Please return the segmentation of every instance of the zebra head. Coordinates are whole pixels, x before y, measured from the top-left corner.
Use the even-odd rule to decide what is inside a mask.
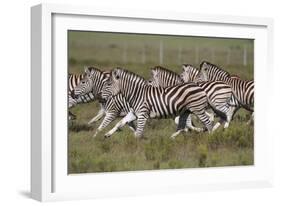
[[[200,82],[201,80],[198,75],[199,74],[199,70],[195,67],[189,64],[183,64],[182,66],[182,70],[183,70],[181,74],[180,75],[181,79],[186,83],[193,82]]]
[[[152,76],[148,83],[150,85],[157,87],[166,87],[176,85],[182,83],[184,83],[183,82],[179,75],[176,73],[172,71],[167,69],[160,66],[157,66],[151,69],[151,76]]]
[[[112,82],[112,77],[108,79],[103,86],[101,90],[101,98],[105,100],[107,100],[111,97],[113,96],[112,86],[113,80]]]
[[[108,80],[109,76],[107,72],[103,72],[98,69],[94,67],[86,67],[84,77],[74,89],[72,92],[71,96],[75,98],[77,98],[83,95],[85,95],[91,93],[95,96],[99,96],[101,92],[101,90],[105,82]]]
[[[123,70],[121,68],[117,68],[113,70],[111,74],[111,78],[107,80],[107,81],[103,88],[102,95],[103,98],[107,98],[107,97],[116,95],[121,92],[120,91],[121,89],[120,80],[122,73]]]
[[[130,98],[133,93],[140,88],[147,85],[147,81],[142,77],[134,73],[122,68],[117,68],[112,71],[111,80],[111,82],[109,82],[109,88],[110,90],[112,95],[116,95],[120,93],[125,97],[128,98]]]
[[[158,87],[162,84],[159,82],[159,75],[158,71],[154,68],[151,68],[151,78],[147,81],[148,85],[156,87]]]
[[[204,81],[223,81],[229,78],[230,78],[230,74],[217,66],[206,61],[204,61],[200,64],[200,68],[199,77]]]

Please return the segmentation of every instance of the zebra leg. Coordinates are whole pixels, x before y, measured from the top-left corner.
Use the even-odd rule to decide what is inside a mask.
[[[193,126],[192,119],[192,115],[188,115],[187,119],[186,120],[186,128],[192,130],[193,130],[197,132],[201,132],[205,130],[203,128],[195,127]]]
[[[136,120],[136,116],[132,113],[134,112],[129,112],[126,116],[115,125],[114,128],[113,128],[108,132],[105,134],[105,137],[109,137],[119,129],[121,128],[128,123],[132,122],[132,121]]]
[[[101,103],[100,106],[101,107],[97,115],[91,119],[88,123],[89,124],[93,124],[91,123],[96,122],[100,120],[105,114],[105,110],[103,105]]]
[[[233,113],[235,109],[235,107],[230,105],[227,103],[221,103],[217,105],[213,107],[212,107],[215,112],[220,118],[219,122],[217,122],[213,128],[213,131],[217,129],[219,126],[223,124],[224,126],[224,128],[228,128],[229,125],[231,120],[232,120]]]
[[[104,129],[106,127],[113,121],[116,119],[117,115],[114,113],[106,113],[105,117],[100,125],[97,129],[94,135],[92,136],[95,137],[96,137],[98,133]]]
[[[189,115],[190,113],[188,112],[186,112],[182,114],[179,117],[179,121],[177,126],[177,130],[176,132],[172,134],[170,138],[172,139],[176,139],[174,138],[179,135],[183,130],[184,132],[185,126],[186,128],[187,118],[191,115]]]
[[[136,131],[136,127],[134,123],[135,122],[128,122],[128,125],[130,129],[134,132]]]
[[[215,131],[213,129],[213,122],[211,122],[209,118],[206,114],[204,110],[203,112],[202,110],[200,111],[193,111],[193,112],[199,119],[204,125],[206,127],[210,134],[211,131]]]
[[[206,111],[205,110],[205,114],[209,117],[210,121],[212,121],[213,122],[215,118],[214,117],[214,113],[212,113],[214,112],[210,113]]]
[[[254,112],[252,112],[250,120],[248,120],[247,125],[250,125],[254,120]]]
[[[192,115],[189,115],[186,121],[186,124],[185,131],[188,132],[188,129],[193,130],[197,132],[201,132],[205,130],[202,128],[194,127],[192,121]],[[175,124],[178,125],[179,123],[179,117],[178,115],[175,119]]]
[[[71,120],[75,120],[76,119],[76,115],[75,115],[69,111],[69,115],[68,119]]]
[[[146,118],[144,115],[137,118],[137,127],[135,132],[134,133],[135,137],[138,138],[144,137],[143,136],[144,127],[145,125],[147,120],[147,116]]]
[[[225,129],[228,128],[230,123],[233,118],[234,113],[237,109],[237,107],[233,106],[229,106],[229,109],[227,113],[226,114],[226,120],[224,124],[224,127]]]

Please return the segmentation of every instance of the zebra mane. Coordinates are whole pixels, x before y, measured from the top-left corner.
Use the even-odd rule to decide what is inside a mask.
[[[182,64],[182,66],[188,67],[188,66],[198,70],[198,68],[191,64]]]
[[[211,66],[211,67],[216,69],[217,70],[224,72],[227,76],[228,77],[230,78],[232,76],[229,74],[230,73],[226,71],[220,67],[207,61],[202,61],[200,65],[200,72],[201,70],[203,65],[206,64],[209,66]]]
[[[113,76],[114,74],[115,76],[118,72],[118,75],[123,76],[132,76],[141,80],[145,82],[147,81],[141,76],[133,72],[132,72],[120,67],[118,67],[116,68],[112,71]]]
[[[80,78],[78,77],[83,78],[85,77],[85,73],[80,74],[72,73],[68,73],[68,79],[71,78],[75,77],[73,78]]]
[[[179,78],[179,75],[175,72],[161,66],[156,66],[150,70],[158,72],[156,71],[163,71],[168,73],[172,75],[178,76]]]
[[[199,73],[200,71],[196,66],[189,64],[182,64],[183,67],[190,67],[195,70]],[[183,68],[183,70],[184,70],[184,69]]]
[[[231,78],[234,78],[241,79],[240,76],[233,74],[235,75],[230,75]]]
[[[89,72],[95,71],[102,72],[99,68],[91,66],[87,67],[89,66],[85,67],[87,68]]]

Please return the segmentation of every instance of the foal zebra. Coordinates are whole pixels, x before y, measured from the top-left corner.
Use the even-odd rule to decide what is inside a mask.
[[[243,80],[239,78],[231,76],[230,74],[219,67],[206,61],[203,61],[200,66],[200,72],[199,74],[200,78],[206,81],[213,81],[217,80],[222,81],[231,86],[233,93],[239,104],[241,106],[252,113],[252,117],[250,121],[248,122],[249,124],[252,119],[253,121],[254,111],[254,81],[252,80]]]
[[[200,87],[193,83],[187,83],[165,88],[152,86],[148,84],[146,80],[138,75],[121,68],[113,69],[111,81],[109,84],[110,89],[113,95],[121,93],[132,108],[134,114],[127,122],[137,120],[137,124],[135,134],[136,137],[141,137],[143,134],[144,127],[148,118],[164,118],[173,117],[180,115],[176,133],[171,136],[173,139],[180,131],[184,131],[186,120],[191,112],[195,114],[205,126],[209,132],[212,131],[213,124],[205,114],[205,110],[208,106],[206,93]],[[116,125],[108,134],[111,134],[122,125]]]
[[[206,92],[208,100],[209,105],[217,115],[221,118],[219,122],[215,125],[214,129],[220,126],[221,122],[225,122],[224,128],[227,128],[231,119],[231,110],[228,103],[231,98],[232,92],[231,87],[226,84],[222,82],[216,81],[210,82],[201,82],[197,84]],[[153,81],[157,82],[160,86],[164,87],[171,86],[175,84],[183,82],[194,82],[194,80],[190,78],[186,78],[182,72],[181,76],[176,73],[172,71],[159,66],[157,66],[152,69],[153,78],[152,82]],[[189,73],[195,73],[194,71]],[[193,79],[196,75],[193,75]],[[182,66],[185,68],[186,65]]]

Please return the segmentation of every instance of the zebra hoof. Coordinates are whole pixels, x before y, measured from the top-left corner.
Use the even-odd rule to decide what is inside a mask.
[[[173,136],[170,136],[171,141],[172,140],[175,140],[175,136],[171,135]]]
[[[76,120],[76,116],[75,115],[71,115],[69,118],[69,120]]]
[[[104,138],[110,138],[112,136],[110,134],[106,134],[105,133]]]

